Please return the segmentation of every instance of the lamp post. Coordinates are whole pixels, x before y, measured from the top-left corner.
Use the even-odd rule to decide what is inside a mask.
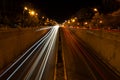
[[[23,12],[23,16],[22,25],[24,28],[24,15],[25,11],[29,10],[28,9],[25,5]]]
[[[29,8],[25,6],[23,12],[23,16],[22,25],[24,28],[25,24],[24,25],[25,21],[24,23],[25,19],[25,11],[27,11],[27,14],[31,16],[32,19],[33,17],[37,18],[38,14],[35,10],[31,9],[29,9]]]

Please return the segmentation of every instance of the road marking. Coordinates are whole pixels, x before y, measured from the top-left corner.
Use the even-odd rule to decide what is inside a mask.
[[[63,42],[62,37],[61,37],[61,41],[62,49],[62,57],[63,61],[64,73],[64,79],[67,80],[67,78],[66,67],[64,55],[63,46]],[[60,36],[63,36],[61,34],[60,34]]]
[[[66,68],[64,56],[63,49],[62,47],[62,57],[63,61],[64,73],[64,79],[67,80],[67,77]]]
[[[58,54],[59,53],[56,53],[56,57],[55,62],[55,67],[54,76],[54,80],[56,80],[57,66],[56,67],[57,63],[58,56],[57,58]],[[56,52],[58,51],[58,48],[57,48]],[[59,39],[58,38],[58,40],[59,40]],[[58,47],[58,44],[57,46]]]

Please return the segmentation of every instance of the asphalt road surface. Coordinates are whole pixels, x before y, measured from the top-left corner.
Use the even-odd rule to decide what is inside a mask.
[[[0,80],[53,80],[54,78],[56,58],[57,51],[58,45],[57,46],[58,40],[57,41],[58,37],[58,31],[59,27],[53,26],[46,35],[45,35],[32,46],[20,57],[7,69],[1,74],[0,75]]]
[[[116,75],[110,68],[97,57],[94,52],[91,51],[77,36],[77,34],[73,34],[75,33],[67,28],[63,28],[58,26],[55,26],[51,28],[50,31],[37,42],[29,49],[15,62],[7,69],[1,74],[0,75],[0,80],[120,80],[120,76]]]
[[[67,79],[68,80],[120,80],[120,76],[117,75],[105,64],[95,55],[93,54],[95,53],[89,52],[91,51],[86,49],[88,49],[85,44],[85,47],[83,43],[81,43],[80,39],[78,39],[77,35],[73,33],[73,32],[66,28],[61,28],[61,32],[62,46],[62,50],[63,60],[65,76]]]

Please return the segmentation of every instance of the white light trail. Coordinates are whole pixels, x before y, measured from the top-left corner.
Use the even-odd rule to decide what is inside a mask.
[[[24,79],[25,80],[29,80],[31,77],[33,73],[33,72],[37,66],[43,54],[45,54],[45,56],[43,60],[37,75],[35,80],[41,80],[42,76],[46,66],[49,56],[49,55],[53,55],[52,54],[51,52],[55,45],[56,41],[59,28],[58,24],[56,27],[55,25],[52,29],[52,30],[51,34],[48,35],[49,37],[47,40],[46,44],[43,46],[42,50],[38,56],[36,60],[32,66],[28,73]]]
[[[50,27],[46,27],[35,30],[37,31],[46,30],[47,29],[51,29],[52,27],[51,25]]]
[[[37,66],[38,63],[42,56],[45,51],[46,47],[45,45],[49,45],[46,43],[43,48],[41,52],[38,56],[36,60],[30,70],[28,74],[26,75],[25,80],[29,80],[29,79],[33,73],[33,72]],[[52,33],[47,36],[50,37],[54,31],[54,29],[52,29],[51,32]],[[48,39],[49,39],[49,38],[48,37]]]
[[[20,68],[25,62],[33,53],[46,40],[46,38],[48,38],[49,36],[48,36],[52,31],[51,29],[46,35],[38,41],[31,47],[15,62],[5,71],[0,75],[0,77],[7,73],[12,67],[15,66],[15,64],[16,64],[33,48],[37,45],[37,47],[29,54],[26,59],[16,68],[13,73],[6,79],[9,80]],[[39,44],[38,43],[39,43]],[[38,45],[37,44],[38,44]]]
[[[45,67],[46,65],[50,54],[52,54],[51,51],[54,47],[55,45],[56,40],[58,31],[58,27],[55,27],[56,31],[55,33],[51,38],[51,40],[48,46],[47,52],[45,56],[44,60],[42,64],[43,67],[40,68],[39,71],[40,72],[42,73],[38,73],[38,74],[35,80],[41,80],[43,73],[45,69]]]

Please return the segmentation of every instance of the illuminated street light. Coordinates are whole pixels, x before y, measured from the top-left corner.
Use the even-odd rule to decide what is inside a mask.
[[[99,23],[103,23],[102,19],[101,21],[100,19]]]
[[[46,22],[49,22],[49,18],[47,18]]]
[[[80,25],[79,21],[77,24],[78,25]]]
[[[72,19],[72,22],[75,22],[75,19]]]
[[[24,10],[28,10],[28,9],[25,5]]]
[[[68,24],[70,24],[70,21],[68,19]]]
[[[37,16],[38,14],[39,13],[34,14]]]
[[[43,19],[46,17],[42,16],[42,20]]]
[[[86,25],[89,23],[87,22],[83,23]]]
[[[28,12],[30,16],[33,17],[35,17],[37,21],[38,15],[39,14],[35,12],[35,10],[29,8],[25,6],[24,5],[23,14],[23,22],[22,20],[23,28],[25,23],[26,25],[25,20],[25,18],[28,18],[24,16],[27,16]],[[32,19],[33,18],[31,18],[31,19]]]
[[[35,15],[35,11],[31,10],[30,12],[29,10],[29,14],[33,16]]]
[[[25,14],[24,16],[25,11],[29,10],[28,9],[25,5],[23,12],[23,16],[22,25],[24,28],[24,18]]]
[[[99,10],[96,8],[92,9],[96,12]]]
[[[77,19],[77,17],[73,18],[76,19]]]

